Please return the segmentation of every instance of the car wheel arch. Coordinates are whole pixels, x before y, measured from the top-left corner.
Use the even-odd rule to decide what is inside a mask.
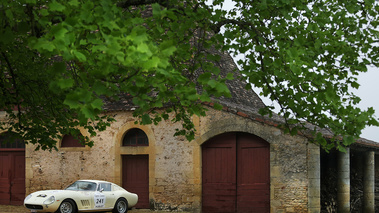
[[[116,208],[117,210],[117,205],[119,202],[120,201],[125,201],[126,203],[126,211],[125,211],[126,213],[129,209],[128,201],[127,198],[123,197],[121,197],[117,199],[114,205],[114,210],[113,208],[112,212],[117,212]]]
[[[61,201],[59,206],[60,207],[61,204],[66,201],[71,201],[75,206],[74,207],[76,210],[76,212],[79,212],[78,206],[75,200],[74,200],[70,198],[67,198]],[[59,211],[59,207],[58,209],[56,212],[60,212]]]

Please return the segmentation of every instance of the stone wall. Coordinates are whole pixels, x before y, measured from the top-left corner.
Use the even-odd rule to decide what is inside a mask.
[[[176,128],[180,128],[180,124],[174,124],[168,121],[163,121],[156,126],[152,125],[142,126],[135,124],[130,112],[116,112],[112,113],[117,121],[105,131],[92,138],[95,142],[93,148],[61,148],[57,151],[33,151],[35,147],[28,145],[26,152],[26,173],[27,193],[43,189],[52,189],[61,188],[78,179],[99,179],[111,181],[121,185],[121,155],[130,154],[149,154],[149,195],[151,208],[157,209],[200,212],[201,206],[201,145],[214,136],[227,132],[247,132],[258,136],[270,143],[270,163],[271,185],[270,193],[271,212],[308,212],[309,200],[309,175],[308,162],[310,146],[303,137],[286,135],[275,127],[224,111],[217,111],[210,109],[207,117],[192,117],[197,130],[195,141],[187,142],[184,137],[173,137]],[[140,128],[149,136],[149,147],[122,147],[121,144],[124,133],[131,128]]]

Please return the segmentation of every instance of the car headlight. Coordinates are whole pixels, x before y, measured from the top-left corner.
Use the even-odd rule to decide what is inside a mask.
[[[31,193],[30,195],[29,195],[24,199],[24,203],[32,197]]]
[[[52,196],[50,197],[43,202],[44,205],[49,205],[53,203],[54,201],[55,203],[55,198],[56,197]]]

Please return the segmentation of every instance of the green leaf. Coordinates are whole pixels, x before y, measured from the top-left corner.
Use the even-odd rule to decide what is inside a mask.
[[[117,60],[120,62],[124,62],[125,60],[124,56],[125,58],[125,54],[122,52],[117,52],[116,55]]]
[[[353,88],[358,89],[360,86],[360,84],[356,82],[351,82],[352,89]]]
[[[77,109],[81,107],[81,105],[78,101],[78,100],[75,96],[69,95],[67,95],[66,98],[63,103],[68,106],[72,109]]]
[[[77,0],[70,0],[68,3],[69,5],[74,6],[76,7],[80,5],[79,1]]]
[[[161,6],[157,3],[155,3],[150,6],[152,6],[153,16],[155,17],[159,17],[160,19],[161,15]]]
[[[355,142],[355,138],[352,136],[347,136],[343,138],[343,144],[346,146],[348,146],[354,143]]]
[[[84,118],[93,119],[94,119],[96,115],[96,114],[93,109],[93,108],[87,106],[83,106],[85,107],[82,107],[80,112],[86,117]]]
[[[98,95],[108,95],[112,94],[108,91],[108,89],[102,82],[96,81],[93,86],[94,92]]]
[[[146,43],[142,43],[137,46],[137,50],[142,53],[147,53],[151,54],[150,50],[147,44]]]
[[[142,124],[146,124],[144,125],[148,124],[152,124],[152,121],[149,114],[143,114],[142,117]]]
[[[205,83],[208,82],[212,74],[208,72],[202,74],[198,77],[197,81],[201,83]]]
[[[15,37],[12,31],[9,27],[5,28],[4,30],[0,31],[0,43],[7,44],[13,41],[14,37]]]
[[[229,80],[233,80],[234,78],[234,74],[230,72],[231,73],[227,73],[226,79]]]
[[[85,62],[87,60],[86,56],[82,53],[76,50],[74,50],[72,51],[75,57],[81,62]]]
[[[41,40],[38,41],[34,47],[35,49],[40,50],[47,50],[49,52],[53,52],[56,48],[54,44],[52,42],[41,39]]]
[[[74,80],[72,79],[67,78],[69,79],[61,79],[57,81],[58,86],[62,89],[64,89],[71,88],[74,84]]]
[[[101,110],[103,105],[103,103],[102,99],[95,99],[91,104],[91,105],[94,109],[98,109]]]
[[[227,86],[223,83],[218,83],[216,86],[216,88],[219,93],[228,97],[231,97],[230,93],[229,95],[229,90]]]
[[[159,62],[161,62],[160,58],[159,58],[155,56],[153,56],[150,60],[146,61],[146,64],[145,62],[144,67],[147,69],[156,68],[159,66],[157,65],[161,65],[165,68],[167,65],[163,65]]]
[[[162,55],[165,56],[170,56],[176,51],[176,47],[175,46],[173,43],[174,42],[170,40],[168,41],[164,41],[160,46],[162,50]]]
[[[65,37],[65,34],[69,31],[65,28],[64,28],[62,24],[58,24],[58,25],[53,26],[50,31],[51,34],[57,39],[61,39]]]
[[[210,87],[215,88],[217,88],[215,87],[219,84],[218,83],[216,80],[212,79],[210,79],[207,83]]]
[[[222,110],[223,108],[223,106],[222,105],[218,103],[214,103],[214,108],[217,110]]]
[[[51,11],[55,11],[62,12],[64,10],[65,10],[66,7],[58,2],[53,0],[50,4],[49,2],[49,8]]]

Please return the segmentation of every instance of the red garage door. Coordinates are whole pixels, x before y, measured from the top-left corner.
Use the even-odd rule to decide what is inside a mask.
[[[215,137],[206,142],[202,147],[202,168],[203,182],[202,208],[203,212],[244,212],[265,213],[269,212],[270,206],[270,199],[269,192],[270,186],[269,167],[269,144],[261,138],[253,135],[241,133],[227,133]]]
[[[122,158],[122,172],[123,170],[122,177],[122,186],[127,190],[138,195],[138,204],[134,207],[144,209],[149,208],[149,166],[148,162],[149,160],[148,155],[123,155]]]

